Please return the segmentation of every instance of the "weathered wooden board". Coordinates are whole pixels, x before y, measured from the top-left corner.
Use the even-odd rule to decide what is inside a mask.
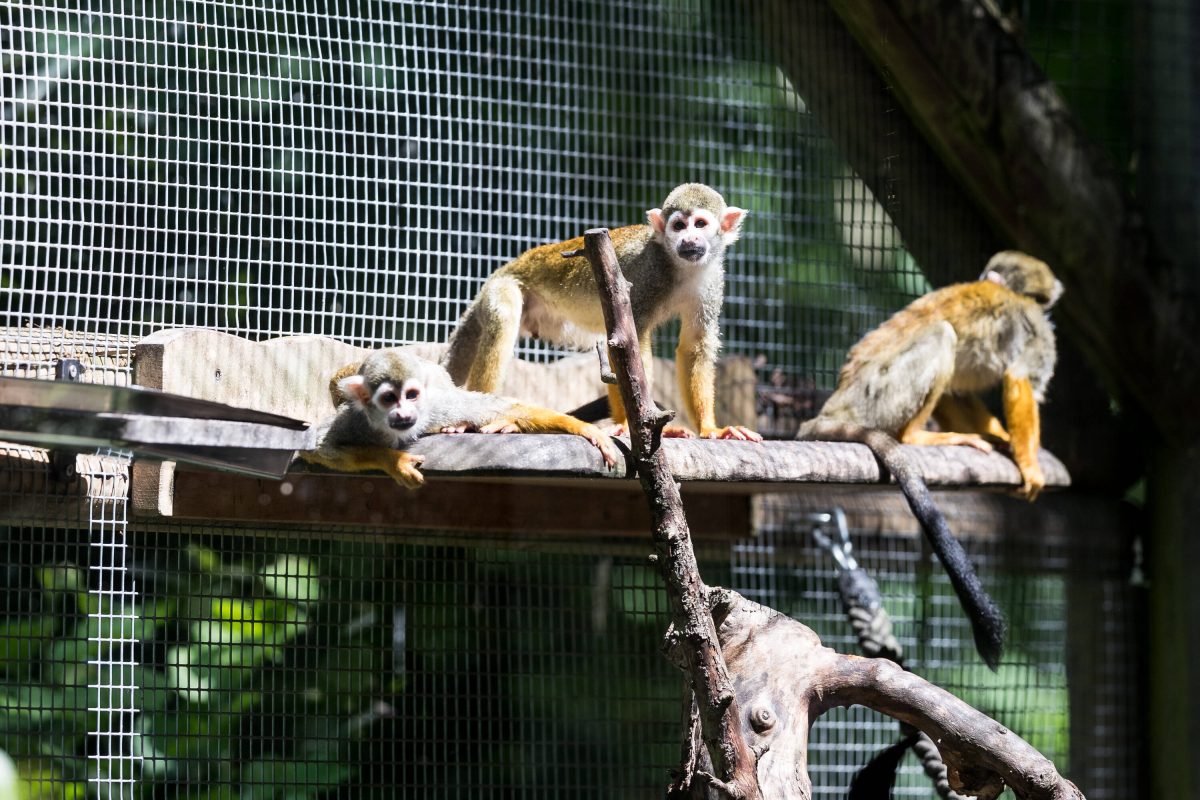
[[[138,385],[285,415],[314,423],[332,411],[327,385],[331,375],[343,366],[360,361],[371,351],[325,337],[311,336],[286,337],[257,342],[206,329],[170,329],[154,333],[137,344],[133,375]],[[595,354],[582,354],[545,365],[514,359],[500,394],[558,410],[569,410],[605,394]],[[718,366],[718,418],[725,424],[755,425],[754,387],[756,378],[747,358],[723,358]],[[657,398],[665,407],[682,409],[673,362],[656,358],[653,379]],[[436,361],[445,346],[439,344],[406,345],[405,349]]]
[[[522,537],[531,534],[645,537],[651,525],[646,499],[635,481],[572,481],[547,484],[528,478],[432,480],[415,492],[401,488],[388,477],[298,473],[280,482],[180,468],[173,471],[171,518],[181,521],[215,522],[220,521],[249,522],[262,526],[302,523],[374,527],[397,533],[425,530],[477,533],[492,538]],[[707,539],[727,539],[750,534],[750,496],[731,497],[711,494],[690,495],[686,504],[695,537]]]

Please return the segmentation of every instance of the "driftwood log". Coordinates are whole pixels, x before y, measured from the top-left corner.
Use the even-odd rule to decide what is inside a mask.
[[[627,413],[635,466],[651,507],[656,562],[666,583],[673,622],[667,636],[668,655],[687,673],[695,699],[690,730],[686,732],[683,771],[669,790],[671,797],[812,798],[807,766],[808,733],[812,721],[829,708],[860,703],[912,725],[936,742],[948,769],[949,782],[956,791],[990,800],[1010,786],[1019,798],[1065,800],[1084,797],[1074,784],[1060,776],[1053,764],[1022,739],[952,695],[888,661],[842,655],[822,646],[815,632],[800,623],[727,590],[706,587],[699,573],[677,485],[659,445],[662,427],[674,415],[656,409],[644,376],[626,285],[606,229],[585,232],[585,252],[593,268],[605,316],[610,354]]]
[[[758,780],[764,795],[773,798],[811,798],[811,786],[806,767],[809,726],[822,713],[836,707],[860,704],[901,720],[924,732],[937,746],[947,766],[950,785],[956,792],[991,800],[1008,785],[1019,799],[1060,800],[1084,797],[1074,784],[1060,776],[1052,763],[1021,738],[956,697],[887,660],[843,655],[823,646],[815,633],[805,625],[728,590],[713,588],[707,590],[720,642],[734,686],[735,701],[744,711],[743,728],[751,749],[762,754],[758,762]]]

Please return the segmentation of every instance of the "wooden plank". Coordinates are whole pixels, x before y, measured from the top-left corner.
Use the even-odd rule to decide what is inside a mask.
[[[594,535],[645,537],[651,525],[647,505],[636,482],[584,481],[545,484],[530,480],[432,480],[416,492],[402,489],[388,477],[296,474],[280,482],[178,468],[173,472],[173,520],[210,522],[229,521],[267,525],[304,523],[384,528],[401,537],[404,531],[438,530],[479,533],[501,538],[541,534],[565,536]],[[697,494],[689,495],[685,504],[698,536],[726,539],[749,535],[750,498]]]

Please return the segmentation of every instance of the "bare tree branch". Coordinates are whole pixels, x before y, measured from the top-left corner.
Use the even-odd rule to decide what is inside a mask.
[[[617,375],[626,412],[636,468],[650,505],[657,564],[667,586],[674,625],[700,711],[703,735],[717,775],[711,784],[729,798],[761,798],[755,772],[755,758],[742,735],[739,710],[709,609],[707,591],[698,571],[678,488],[663,454],[658,448],[662,427],[674,415],[656,410],[640,357],[637,333],[633,322],[627,283],[621,273],[607,229],[591,229],[584,234],[585,253],[593,269],[605,317],[611,364]]]

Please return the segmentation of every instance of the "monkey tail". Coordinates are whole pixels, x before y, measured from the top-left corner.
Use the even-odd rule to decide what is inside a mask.
[[[464,313],[451,336],[440,363],[447,370],[456,386],[464,387],[475,359],[479,340],[482,334],[480,323],[476,315],[476,308],[473,303]]]
[[[802,425],[799,438],[859,442],[868,446],[876,457],[895,479],[932,548],[944,567],[961,605],[970,621],[977,650],[987,665],[994,671],[1002,656],[1007,625],[1003,615],[984,588],[961,544],[951,531],[942,513],[935,503],[922,476],[917,471],[897,440],[884,431],[859,426],[813,420]]]
[[[611,410],[607,393],[566,413],[569,415],[585,422],[594,423],[611,416]]]

